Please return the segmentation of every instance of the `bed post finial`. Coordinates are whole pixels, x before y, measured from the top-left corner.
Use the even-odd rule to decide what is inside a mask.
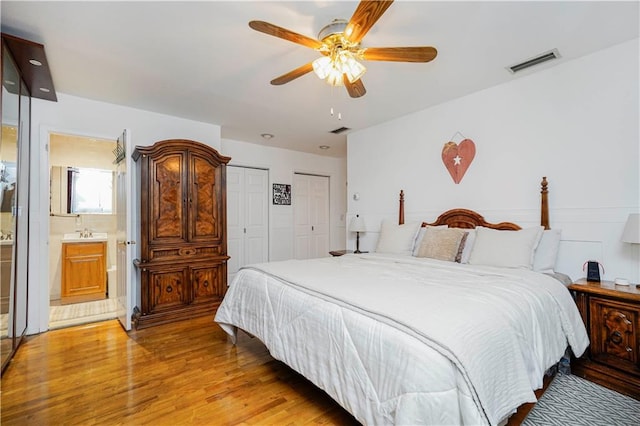
[[[549,222],[548,194],[548,182],[546,176],[543,176],[541,183],[541,225],[546,230],[550,229]]]
[[[399,202],[399,225],[405,224],[404,223],[404,194],[403,190],[400,191]]]

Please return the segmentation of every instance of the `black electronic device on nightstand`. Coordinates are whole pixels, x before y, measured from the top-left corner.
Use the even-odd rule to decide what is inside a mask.
[[[600,272],[599,274],[600,264],[596,261],[588,261],[586,262],[587,268],[587,273],[586,280],[592,282],[600,282]]]

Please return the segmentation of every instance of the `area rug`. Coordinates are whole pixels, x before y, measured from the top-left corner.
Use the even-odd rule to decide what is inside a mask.
[[[49,328],[52,329],[93,322],[116,318],[117,316],[117,303],[115,299],[105,299],[103,300],[66,305],[54,306],[50,306],[50,317]]]
[[[525,426],[630,426],[640,424],[640,401],[636,400],[574,375],[558,374],[540,399],[521,424]]]

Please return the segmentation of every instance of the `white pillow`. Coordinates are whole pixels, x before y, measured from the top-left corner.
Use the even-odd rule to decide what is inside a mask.
[[[382,253],[403,254],[411,256],[416,236],[421,225],[421,222],[406,223],[403,225],[399,225],[393,221],[389,220],[383,220],[380,231],[380,235],[376,247],[376,252]]]
[[[550,229],[543,231],[540,241],[535,251],[533,265],[533,270],[539,272],[553,274],[556,261],[559,249],[559,245],[561,236],[561,229]]]
[[[535,250],[540,240],[543,230],[543,226],[539,226],[516,231],[507,230],[503,231],[482,227],[476,227],[476,237],[469,261],[469,264],[496,266],[500,267],[532,269]]]
[[[425,234],[427,228],[448,228],[448,225],[442,225],[434,226],[429,225],[422,227],[423,226],[420,227],[415,239],[414,244],[412,251],[412,256],[417,256],[418,251]]]
[[[476,229],[467,229],[467,236],[466,240],[464,244],[463,251],[461,257],[460,263],[465,264],[469,263],[470,256],[473,248],[476,236]]]

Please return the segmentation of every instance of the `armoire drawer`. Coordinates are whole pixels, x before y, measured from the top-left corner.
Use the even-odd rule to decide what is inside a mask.
[[[149,261],[156,260],[177,260],[181,259],[188,260],[191,258],[210,256],[218,256],[222,254],[220,245],[214,246],[183,246],[150,248],[149,253],[150,256]]]

